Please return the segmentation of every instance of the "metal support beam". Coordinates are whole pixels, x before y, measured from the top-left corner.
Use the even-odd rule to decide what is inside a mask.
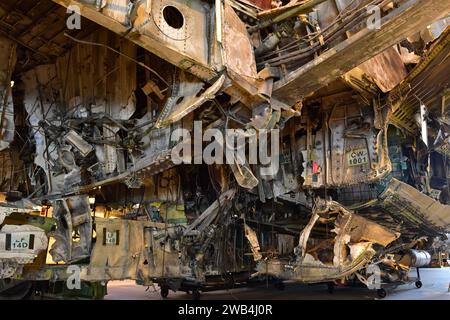
[[[439,0],[410,0],[381,19],[381,29],[372,29],[366,28],[340,43],[312,61],[296,70],[289,73],[283,78],[275,83],[273,97],[289,105],[293,105],[298,101],[334,81],[349,71],[411,35],[425,29],[429,24],[446,16],[450,10],[450,2]]]

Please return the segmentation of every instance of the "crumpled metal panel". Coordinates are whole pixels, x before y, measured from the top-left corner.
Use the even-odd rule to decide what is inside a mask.
[[[38,128],[34,133],[34,138],[36,145],[36,156],[34,159],[34,163],[43,169],[46,175],[49,186],[49,192],[64,188],[64,175],[54,176],[50,171],[50,163],[55,162],[58,158],[58,152],[53,144],[47,144],[47,138],[44,131],[39,125],[43,120],[56,119],[57,109],[53,107],[53,101],[42,98],[45,97],[53,97],[53,92],[56,92],[58,87],[57,82],[57,73],[55,65],[50,64],[46,65],[41,65],[32,70],[26,72],[22,74],[22,79],[25,89],[24,105],[28,116],[28,120],[33,128]]]
[[[229,4],[225,2],[224,8],[223,29],[223,55],[224,65],[230,78],[237,82],[242,86],[248,86],[248,84],[252,84],[255,86],[254,91],[256,88],[258,79],[257,75],[256,64],[253,47],[247,32],[245,26],[234,11]]]
[[[256,275],[264,274],[286,279],[292,279],[303,283],[324,282],[344,277],[361,269],[369,262],[375,253],[371,245],[376,244],[386,246],[401,236],[376,223],[364,218],[345,208],[336,202],[317,198],[310,221],[303,230],[299,239],[299,244],[295,252],[297,259],[295,263],[283,261],[277,258],[263,260],[258,263]],[[323,223],[333,218],[335,228],[329,232],[337,235],[332,238],[334,258],[330,261],[322,261],[313,255],[313,250],[309,245],[313,228],[319,223]],[[329,239],[321,239],[325,243]]]
[[[179,121],[185,116],[199,107],[204,103],[210,100],[212,100],[222,87],[225,81],[225,76],[223,75],[211,86],[202,93],[201,92],[204,87],[204,83],[196,78],[184,72],[181,72],[180,77],[173,89],[172,95],[168,99],[164,108],[156,123],[156,128],[170,124]]]
[[[450,205],[444,205],[430,197],[422,193],[415,188],[394,178],[388,184],[386,189],[379,197],[383,207],[393,215],[399,215],[419,227],[422,225],[425,226],[430,226],[438,230],[449,232],[450,230]]]
[[[55,262],[72,262],[89,257],[91,249],[92,239],[92,220],[90,207],[87,194],[80,196],[75,196],[54,201],[53,217],[57,220],[57,229],[52,234],[56,241],[52,246],[50,253]],[[79,240],[75,241],[73,237],[74,232],[79,235]]]
[[[258,261],[262,259],[262,255],[260,252],[260,248],[257,236],[254,230],[250,228],[247,224],[244,224],[245,234],[246,237],[250,245],[253,256],[254,261]]]

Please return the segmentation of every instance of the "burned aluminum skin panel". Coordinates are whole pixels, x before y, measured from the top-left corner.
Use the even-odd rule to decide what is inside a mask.
[[[389,212],[394,215],[399,215],[408,221],[418,226],[424,225],[441,232],[448,232],[450,229],[450,206],[442,204],[411,186],[394,178],[389,183],[385,191],[379,196],[379,200],[382,201],[381,205]]]
[[[226,205],[230,205],[231,200],[234,198],[236,191],[235,189],[231,189],[220,195],[219,199],[212,203],[193,223],[188,226],[184,232],[184,235],[188,235],[192,232],[202,232],[209,226],[219,213],[219,209],[226,204]]]
[[[441,139],[443,140],[438,142],[440,143],[436,146],[435,150],[448,158],[450,158],[450,136],[446,137]]]
[[[0,201],[0,225],[4,222],[5,218],[9,216],[14,213],[21,213],[30,214],[39,210],[39,207],[34,204],[34,203],[27,199],[21,199],[21,200],[13,202],[6,202]]]
[[[50,234],[55,240],[50,250],[50,254],[55,262],[66,262],[64,263],[75,262],[84,259],[90,256],[92,240],[92,221],[91,212],[89,204],[88,196],[75,196],[55,201],[53,207],[53,217],[57,219],[57,223],[56,230]],[[74,233],[80,235],[77,242],[74,238]]]
[[[336,108],[332,111],[329,121],[329,127],[332,133],[329,145],[333,146],[331,152],[331,180],[333,185],[348,184],[354,184],[364,181],[369,182],[379,178],[390,172],[391,166],[387,153],[387,128],[385,122],[382,131],[375,127],[374,120],[369,114],[364,115],[362,110],[353,109],[353,112],[349,106],[346,111]]]

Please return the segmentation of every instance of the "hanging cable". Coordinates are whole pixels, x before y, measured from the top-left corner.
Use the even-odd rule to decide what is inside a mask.
[[[156,76],[168,87],[170,86],[168,82],[160,75],[153,69],[149,67],[145,64],[123,53],[108,46],[107,45],[93,42],[81,40],[75,38],[71,36],[66,33],[64,33],[65,36],[78,43],[84,44],[87,45],[97,46],[105,48],[130,60],[134,62],[138,65],[146,69],[152,73]]]

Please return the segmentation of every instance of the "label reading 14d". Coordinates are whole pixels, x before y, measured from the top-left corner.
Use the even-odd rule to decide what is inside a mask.
[[[11,249],[14,250],[25,250],[30,248],[30,238],[28,235],[26,236],[14,234],[11,237]]]
[[[367,149],[358,149],[347,152],[347,162],[349,166],[360,166],[368,163],[368,154]]]

